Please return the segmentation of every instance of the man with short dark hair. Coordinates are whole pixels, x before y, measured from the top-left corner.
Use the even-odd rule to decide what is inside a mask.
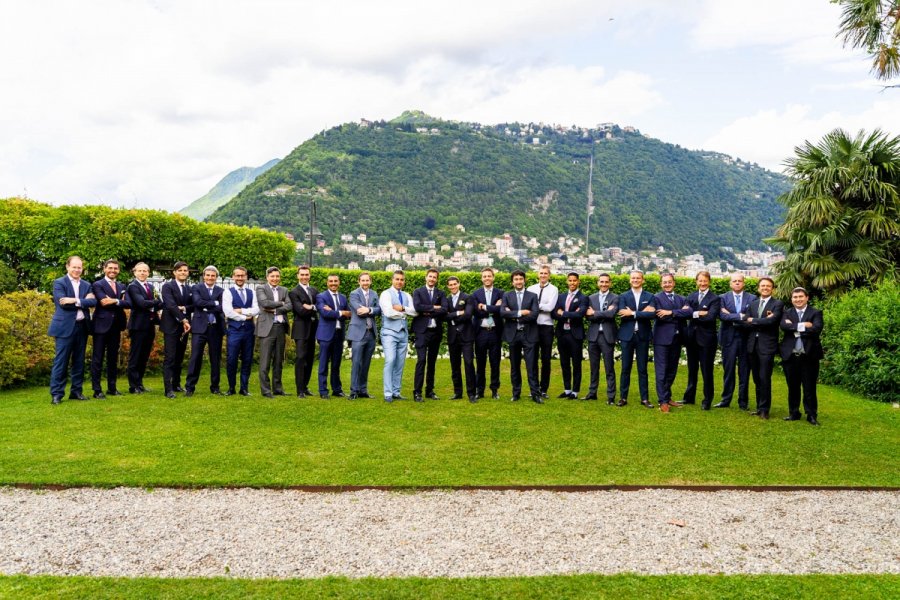
[[[182,366],[187,346],[190,321],[193,310],[191,286],[187,284],[189,269],[187,263],[178,260],[173,267],[173,279],[163,284],[161,292],[163,307],[160,329],[163,333],[164,348],[163,376],[166,398],[175,399],[175,392],[185,391],[181,386]]]
[[[758,284],[759,297],[750,304],[746,313],[745,324],[749,332],[747,338],[747,352],[750,358],[750,366],[755,386],[756,400],[756,411],[751,414],[765,420],[769,419],[771,407],[771,382],[774,365],[774,358],[778,350],[779,328],[784,309],[783,303],[772,295],[775,288],[774,280],[769,277],[760,277]]]
[[[202,370],[203,356],[204,349],[208,347],[210,367],[210,392],[215,395],[221,395],[220,385],[222,344],[225,331],[224,315],[222,306],[223,288],[217,285],[219,271],[215,266],[210,265],[203,269],[202,277],[203,281],[192,288],[192,297],[193,311],[191,319],[191,354],[185,386],[185,397],[193,396]]]
[[[313,395],[309,388],[315,355],[315,349],[318,315],[316,308],[317,289],[310,284],[310,268],[305,265],[300,265],[297,270],[298,285],[289,292],[289,298],[294,316],[291,336],[295,343],[295,358],[294,371],[298,399]]]
[[[525,289],[525,271],[517,270],[511,274],[513,289],[503,295],[501,313],[504,320],[503,340],[509,344],[510,373],[512,392],[512,402],[520,399],[522,389],[521,362],[524,353],[526,373],[532,401],[539,404],[543,404],[537,369],[536,347],[538,340],[536,321],[538,313],[537,295]]]
[[[359,287],[350,293],[349,302],[351,315],[346,337],[351,346],[351,357],[352,361],[351,372],[350,399],[363,398],[370,398],[368,391],[368,378],[370,365],[378,337],[376,319],[382,313],[377,292],[371,289],[371,274],[364,272],[358,276]]]
[[[598,400],[597,394],[599,385],[599,369],[601,356],[603,360],[606,379],[607,404],[611,405],[615,404],[616,392],[616,378],[614,362],[614,354],[618,331],[615,319],[618,309],[618,296],[610,291],[611,281],[611,276],[605,273],[598,276],[597,282],[598,292],[589,296],[589,306],[585,314],[590,323],[587,334],[588,340],[588,350],[590,365],[590,381],[588,393],[584,400]]]
[[[384,401],[390,403],[404,398],[401,394],[402,377],[408,348],[408,326],[407,317],[415,316],[416,312],[410,294],[402,292],[405,285],[405,273],[401,270],[395,270],[392,276],[392,286],[381,293],[379,300],[382,316],[382,324],[381,335],[384,352],[383,387]]]
[[[269,267],[266,271],[266,283],[258,285],[256,289],[259,308],[256,326],[256,335],[259,340],[259,366],[258,370],[261,393],[264,397],[285,396],[282,378],[286,334],[289,326],[287,315],[292,311],[288,290],[281,284],[281,275],[279,267]],[[271,369],[271,380],[269,375]]]
[[[462,366],[465,370],[465,386],[466,394],[470,403],[477,403],[476,376],[474,362],[474,339],[475,333],[472,321],[472,315],[474,308],[468,301],[469,295],[460,290],[460,282],[458,277],[452,276],[447,279],[447,284],[449,293],[446,297],[447,323],[447,338],[452,380],[454,391],[453,399],[462,399],[463,389]]]
[[[318,384],[320,397],[324,399],[329,397],[328,388],[330,368],[331,397],[346,397],[342,387],[340,371],[345,336],[346,322],[350,315],[349,305],[346,297],[339,292],[340,280],[337,274],[328,274],[326,282],[327,289],[319,294],[316,301],[316,307],[322,321],[317,329],[316,338],[320,347],[319,359]]]
[[[580,278],[577,272],[570,272],[567,276],[567,294],[559,295],[554,316],[557,321],[556,330],[557,343],[564,386],[564,391],[560,394],[559,398],[577,399],[582,379],[583,345],[584,336],[583,319],[589,305],[587,299],[580,290]]]
[[[656,302],[654,296],[643,289],[644,275],[641,270],[632,270],[630,274],[631,289],[619,296],[620,307],[618,312],[621,322],[618,333],[622,356],[620,383],[620,400],[616,405],[622,407],[626,405],[631,381],[631,366],[636,357],[641,405],[652,409],[653,405],[649,400],[648,363],[653,321],[656,310]]]
[[[439,399],[434,390],[435,365],[443,333],[443,318],[446,314],[444,292],[437,287],[439,272],[432,268],[426,272],[425,285],[413,291],[413,305],[417,315],[412,320],[411,327],[414,334],[417,357],[414,380],[414,401],[423,403],[423,384],[425,397],[435,400]]]
[[[686,404],[695,404],[699,369],[703,382],[703,398],[701,406],[702,410],[710,410],[714,394],[714,364],[717,345],[716,328],[716,320],[721,304],[720,297],[710,289],[711,277],[709,271],[701,271],[694,277],[698,289],[688,297],[683,308],[691,310],[691,317],[687,320],[686,339],[688,378],[682,402]]]
[[[542,398],[547,399],[551,375],[552,355],[554,336],[554,324],[555,312],[558,307],[559,291],[557,287],[550,282],[551,271],[549,265],[544,264],[538,270],[538,282],[527,288],[538,296],[539,312],[536,323],[538,334],[538,343],[536,348]]]
[[[821,361],[824,354],[820,339],[824,324],[822,312],[808,304],[809,294],[802,286],[792,289],[791,299],[792,307],[784,311],[780,326],[784,334],[781,345],[782,363],[788,388],[788,401],[789,415],[783,419],[789,421],[799,420],[802,416],[800,412],[801,392],[803,405],[807,420],[811,425],[818,426],[817,380]]]
[[[254,317],[259,314],[258,299],[251,288],[246,285],[248,276],[247,268],[237,265],[232,272],[233,286],[222,294],[222,309],[226,322],[226,369],[228,388],[224,395],[229,396],[234,395],[237,382],[238,361],[241,363],[240,382],[240,395],[249,396],[249,380],[251,372],[255,339],[254,330]]]
[[[473,306],[474,319],[473,324],[476,332],[474,345],[477,371],[476,376],[477,398],[483,398],[488,384],[486,377],[486,364],[490,362],[490,387],[493,399],[499,399],[500,371],[502,341],[500,333],[503,325],[501,307],[504,291],[494,287],[494,270],[486,266],[481,273],[482,287],[474,291],[468,299]]]
[[[109,259],[103,263],[104,276],[92,284],[92,289],[97,301],[94,312],[91,374],[93,397],[100,400],[108,396],[118,396],[123,395],[117,390],[118,362],[122,331],[125,330],[127,320],[124,310],[131,307],[126,296],[126,286],[115,281],[121,269],[117,260]],[[107,393],[103,393],[101,383],[104,358],[106,362]]]
[[[661,277],[661,291],[655,295],[656,307],[656,320],[653,331],[654,365],[656,388],[660,411],[668,413],[671,407],[681,407],[681,403],[673,400],[671,390],[676,376],[681,354],[686,318],[691,315],[690,309],[683,309],[686,299],[674,292],[676,278],[670,273],[663,273]]]
[[[129,382],[129,392],[133,394],[141,394],[147,391],[144,385],[143,380],[155,339],[157,325],[160,321],[158,312],[162,307],[162,302],[157,296],[148,279],[151,272],[146,262],[138,262],[133,269],[134,279],[128,286],[126,291],[131,309],[127,325],[130,339],[130,346],[127,367],[127,374]]]
[[[87,400],[83,393],[84,367],[87,339],[90,332],[90,308],[96,306],[96,300],[89,283],[81,279],[83,268],[82,258],[71,255],[66,262],[66,275],[53,281],[53,297],[55,308],[47,334],[55,338],[55,352],[50,381],[51,404],[61,404],[65,392],[67,372],[71,363],[71,378],[70,399]]]
[[[721,295],[719,342],[722,351],[723,385],[721,400],[713,408],[729,408],[736,387],[735,372],[737,368],[738,405],[740,409],[747,410],[749,401],[750,358],[747,352],[747,338],[749,331],[745,326],[745,320],[748,308],[757,296],[744,291],[745,279],[742,273],[733,273],[730,278],[731,291]]]

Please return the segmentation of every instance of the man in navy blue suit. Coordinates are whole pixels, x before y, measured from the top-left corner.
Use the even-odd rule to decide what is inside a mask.
[[[597,280],[598,292],[588,297],[589,306],[585,314],[587,319],[590,323],[587,334],[590,366],[590,381],[588,393],[584,400],[598,400],[597,393],[599,382],[599,370],[601,358],[603,360],[606,378],[606,384],[607,405],[613,405],[616,401],[616,380],[614,362],[614,353],[618,330],[615,319],[618,308],[618,296],[610,291],[611,279],[609,274],[604,273],[598,276]]]
[[[123,395],[117,390],[118,362],[122,331],[126,328],[126,318],[124,309],[131,307],[126,297],[126,286],[115,281],[120,271],[120,265],[115,259],[109,259],[103,263],[104,277],[99,279],[91,285],[97,302],[93,317],[93,338],[91,368],[91,374],[93,397],[100,400],[108,396],[116,396]],[[104,395],[101,385],[104,358],[106,362],[107,391]]]
[[[226,376],[229,388],[222,395],[229,396],[235,395],[238,379],[238,365],[240,361],[239,393],[243,396],[250,396],[249,385],[255,342],[254,317],[260,314],[258,295],[247,284],[248,272],[244,266],[235,266],[232,273],[233,286],[222,293],[222,311],[225,319],[226,341]],[[262,393],[271,397],[271,391],[262,387]]]
[[[439,399],[434,390],[435,365],[443,333],[443,318],[446,314],[444,292],[437,287],[439,272],[435,269],[429,269],[426,273],[424,286],[416,289],[412,295],[413,305],[417,315],[412,319],[411,329],[415,336],[415,345],[417,356],[414,379],[414,401],[423,402],[423,385],[425,397],[435,400]]]
[[[687,298],[684,309],[689,309],[691,313],[686,332],[687,343],[688,379],[683,399],[683,404],[695,404],[696,390],[698,368],[703,378],[703,398],[701,406],[702,410],[710,410],[714,393],[713,371],[717,345],[716,332],[716,321],[721,303],[719,296],[709,289],[711,277],[708,271],[700,271],[695,278],[698,289]]]
[[[536,322],[539,311],[538,295],[525,289],[525,271],[518,270],[513,272],[511,277],[513,289],[503,295],[501,310],[504,322],[503,340],[509,344],[510,373],[512,392],[512,401],[518,401],[521,395],[522,381],[520,366],[524,354],[527,378],[532,401],[543,404],[538,372],[537,347],[539,336]]]
[[[564,391],[560,393],[559,398],[577,399],[582,379],[583,347],[585,334],[583,325],[584,317],[589,305],[588,298],[579,290],[580,278],[577,272],[570,272],[567,276],[567,293],[558,295],[553,317],[556,321],[556,336],[564,387]]]
[[[164,339],[164,352],[163,375],[165,396],[171,399],[175,398],[175,392],[183,392],[181,385],[182,366],[188,341],[193,304],[191,286],[187,284],[189,269],[187,263],[178,260],[173,267],[173,279],[163,284],[161,293],[164,309],[162,313],[160,326]]]
[[[84,366],[87,340],[91,327],[91,316],[90,309],[96,305],[96,300],[89,283],[81,279],[83,264],[79,256],[70,256],[66,263],[67,274],[53,281],[53,297],[55,308],[47,334],[55,338],[55,354],[51,371],[50,388],[52,405],[62,403],[67,381],[67,371],[71,365],[70,374],[71,380],[70,399],[87,400],[83,394]]]
[[[192,302],[193,310],[190,327],[191,335],[191,354],[185,386],[185,396],[191,397],[199,380],[202,368],[204,348],[209,347],[210,377],[210,393],[220,396],[221,359],[223,338],[225,331],[224,314],[222,304],[223,288],[216,284],[220,272],[215,266],[209,265],[203,271],[203,282],[192,287]]]
[[[747,351],[750,357],[751,370],[755,386],[756,400],[756,410],[753,414],[767,421],[771,408],[771,382],[774,364],[774,357],[778,353],[779,329],[784,307],[783,303],[772,295],[775,288],[774,280],[769,277],[760,277],[758,284],[759,297],[751,303],[746,313],[745,324],[749,331],[747,342]]]
[[[749,401],[750,360],[747,348],[747,339],[749,331],[744,322],[751,304],[757,297],[744,291],[744,275],[735,272],[730,279],[731,291],[721,295],[719,342],[721,349],[724,374],[721,401],[713,406],[716,408],[728,408],[731,403],[735,387],[735,366],[738,373],[738,405],[741,410],[747,410]]]
[[[676,376],[681,354],[686,318],[690,316],[690,311],[682,308],[686,301],[684,297],[674,293],[675,283],[674,274],[664,273],[661,277],[662,291],[655,295],[656,307],[656,321],[653,332],[654,364],[657,396],[660,410],[665,413],[670,412],[670,406],[681,407],[681,403],[673,400],[671,390]]]
[[[619,295],[619,309],[618,314],[621,319],[618,334],[621,350],[620,401],[615,405],[622,407],[626,405],[630,386],[632,363],[636,357],[641,405],[652,409],[653,405],[649,400],[648,361],[653,322],[656,315],[656,302],[654,296],[643,289],[644,275],[641,270],[632,270],[630,274],[631,289]]]
[[[158,312],[163,306],[161,299],[157,298],[153,288],[147,279],[150,274],[149,266],[143,262],[138,262],[133,269],[135,278],[128,286],[126,290],[131,308],[130,314],[127,326],[131,342],[128,359],[127,372],[129,383],[129,392],[135,394],[143,394],[146,390],[143,383],[144,376],[155,339],[156,327],[160,320]]]
[[[350,315],[349,304],[346,297],[339,292],[340,283],[339,276],[335,274],[329,274],[326,283],[328,289],[318,294],[316,302],[317,311],[320,317],[320,323],[316,332],[316,338],[320,346],[318,380],[320,398],[328,398],[328,378],[330,368],[331,395],[335,397],[347,397],[343,390],[340,375],[340,366],[343,353],[346,325]]]
[[[488,384],[486,377],[486,364],[490,363],[490,387],[493,399],[499,399],[500,371],[502,340],[500,332],[503,326],[503,320],[500,312],[504,291],[493,286],[494,280],[494,270],[486,266],[481,273],[482,287],[472,292],[468,300],[473,306],[473,325],[475,332],[476,388],[477,398],[483,398]]]

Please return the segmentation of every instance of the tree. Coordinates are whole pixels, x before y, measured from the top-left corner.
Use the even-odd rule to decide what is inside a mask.
[[[826,135],[816,146],[809,142],[795,149],[796,156],[786,161],[788,174],[794,179],[794,188],[778,199],[787,207],[786,220],[769,242],[786,251],[786,259],[776,265],[778,287],[785,293],[798,285],[819,290],[830,296],[840,295],[854,285],[870,286],[896,273],[900,250],[900,137],[890,138],[879,129],[869,134],[861,130],[853,139],[845,130],[837,129]]]
[[[841,22],[838,35],[843,37],[844,43],[865,50],[873,60],[872,70],[878,79],[887,80],[900,75],[900,0],[832,0],[842,6]]]

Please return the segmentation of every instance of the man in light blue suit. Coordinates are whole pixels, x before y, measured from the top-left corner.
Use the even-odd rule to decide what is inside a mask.
[[[382,324],[381,335],[385,358],[383,378],[384,401],[390,402],[403,399],[400,393],[403,370],[408,349],[408,328],[407,317],[411,317],[417,314],[413,306],[412,297],[402,291],[405,284],[405,276],[402,270],[398,270],[393,273],[391,287],[381,293],[379,300],[382,316]]]
[[[382,313],[379,303],[378,295],[371,289],[371,277],[369,273],[363,271],[358,277],[359,287],[350,293],[349,300],[351,316],[346,338],[351,344],[351,352],[352,358],[350,399],[363,398],[370,398],[367,386],[369,369],[377,340],[377,331],[375,318]]]
[[[67,274],[53,281],[53,297],[55,309],[47,334],[55,338],[55,354],[51,372],[50,389],[52,404],[61,404],[67,381],[67,371],[71,362],[70,376],[71,378],[70,399],[87,400],[83,394],[84,366],[87,340],[91,330],[91,316],[90,309],[96,305],[95,297],[91,290],[91,284],[81,279],[83,264],[79,256],[70,256],[66,263]]]

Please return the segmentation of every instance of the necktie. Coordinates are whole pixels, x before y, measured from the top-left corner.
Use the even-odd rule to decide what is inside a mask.
[[[340,305],[339,303],[337,294],[332,292],[332,294],[334,301],[334,308],[336,311],[340,311]],[[339,317],[336,322],[336,329],[340,329],[341,328],[341,324],[340,317]]]
[[[109,284],[114,296],[118,297],[117,296],[117,289],[115,281],[110,281]]]
[[[430,302],[434,303],[433,302],[433,289],[428,289],[429,298]]]
[[[698,297],[698,304],[702,303],[703,300],[705,296],[706,291],[700,291]]]
[[[764,316],[765,312],[765,306],[767,302],[768,298],[763,298],[765,299],[761,299],[759,306],[758,313],[758,318]]]
[[[185,293],[184,289],[184,285],[179,283],[178,285],[182,299],[184,298]]]
[[[238,292],[242,306],[246,304],[246,300],[245,291],[243,287],[238,287]]]
[[[401,306],[405,306],[403,297],[402,293],[403,292],[398,290],[398,293],[399,303]]]
[[[740,314],[741,312],[741,300],[742,296],[740,295],[735,295],[734,297],[735,307],[736,313]]]
[[[570,292],[567,297],[566,303],[565,306],[565,310],[568,312],[570,310],[571,302],[573,298],[574,294]]]
[[[795,333],[796,337],[794,348],[794,353],[803,353],[804,351],[802,339],[799,332]],[[797,313],[798,325],[803,321],[803,317],[804,311],[798,309]]]
[[[666,295],[667,296],[670,303],[674,304],[674,294],[670,293]]]
[[[544,289],[547,286],[540,286],[539,293],[539,307],[542,300],[542,296]]]
[[[149,283],[144,283],[144,287],[148,297],[152,298],[152,289]]]
[[[522,308],[522,292],[517,292],[517,298],[518,308],[521,312]]]

